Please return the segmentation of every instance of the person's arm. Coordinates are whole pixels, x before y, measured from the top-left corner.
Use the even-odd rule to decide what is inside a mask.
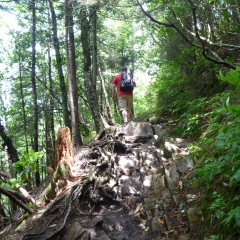
[[[116,91],[117,85],[113,83],[112,86],[112,99],[115,99],[116,97]]]

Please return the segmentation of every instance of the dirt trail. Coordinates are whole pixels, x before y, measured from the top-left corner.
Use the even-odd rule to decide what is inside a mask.
[[[72,174],[81,176],[77,182],[69,182],[65,190],[46,206],[39,210],[37,214],[25,220],[16,230],[4,235],[2,239],[32,239],[91,240],[154,240],[177,239],[184,240],[197,239],[196,230],[202,218],[199,213],[198,202],[200,195],[197,188],[189,181],[194,178],[193,161],[188,155],[186,147],[188,143],[183,139],[174,139],[169,136],[167,124],[157,125],[136,122],[132,122],[125,126],[115,126],[104,132],[97,140],[93,141],[76,156],[71,167]]]

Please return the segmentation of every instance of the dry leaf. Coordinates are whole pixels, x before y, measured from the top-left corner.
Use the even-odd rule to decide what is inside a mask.
[[[164,231],[164,234],[167,235],[171,232],[169,231]]]
[[[163,224],[164,224],[163,220],[162,220],[159,218],[157,219],[158,223]]]
[[[142,203],[138,204],[138,205],[135,211],[134,210],[134,214],[138,213],[140,210],[142,206]]]
[[[110,231],[113,231],[114,229],[110,224],[109,227]]]

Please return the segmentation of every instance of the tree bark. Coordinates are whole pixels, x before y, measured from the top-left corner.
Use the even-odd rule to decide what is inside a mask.
[[[6,217],[6,215],[3,207],[2,206],[2,202],[1,193],[0,196],[0,216],[5,217]],[[0,220],[0,222],[1,222],[1,221]]]
[[[73,159],[74,154],[73,149],[72,141],[71,140],[71,136],[69,128],[59,128],[58,130],[55,149],[55,156],[54,169],[48,168],[51,178],[51,187],[49,191],[48,191],[46,195],[47,199],[45,200],[49,200],[55,198],[58,193],[68,184],[68,181],[71,181],[75,179],[75,178],[72,174],[70,166],[71,166]]]
[[[9,159],[11,159],[13,164],[20,160],[19,159],[16,148],[13,146],[12,141],[6,134],[5,131],[4,127],[3,127],[0,122],[0,135],[3,141],[3,145],[2,143],[3,148],[7,147],[7,152],[9,156]]]
[[[16,191],[10,189],[6,189],[8,192],[14,195],[19,199],[21,199],[24,203],[27,199],[28,202],[31,202],[35,204],[35,201],[27,191],[18,184],[16,184],[16,189],[17,187],[18,191],[22,193],[23,197],[20,195],[18,195],[18,192],[14,192]],[[0,176],[3,176],[5,178],[10,179],[12,178],[10,174],[3,171],[0,171]]]
[[[32,0],[31,4],[32,12],[32,60],[31,73],[32,91],[33,99],[34,119],[34,126],[33,145],[33,150],[36,152],[38,152],[38,140],[39,136],[38,127],[38,118],[39,120],[38,113],[37,94],[36,79],[35,75],[36,75],[36,31],[36,11],[35,0]],[[35,177],[36,185],[38,186],[40,183],[40,178],[39,169],[36,170]],[[39,163],[38,159],[36,163],[39,164]]]
[[[70,0],[65,0],[65,26],[66,32],[65,36],[66,40],[66,58],[67,62],[68,78],[69,87],[70,103],[71,112],[72,128],[72,137],[74,153],[76,153],[83,144],[82,141],[79,128],[78,104],[78,96],[76,78],[76,67],[75,56],[74,35],[73,28],[72,1]]]
[[[21,201],[15,196],[6,189],[2,187],[0,187],[0,193],[1,193],[8,197],[19,206],[25,210],[30,213],[34,213],[34,210],[33,209],[29,207]]]
[[[105,102],[106,110],[106,114],[109,120],[112,120],[112,114],[110,105],[108,95],[107,93],[105,84],[105,80],[102,75],[101,70],[99,67],[99,74],[101,81],[103,92],[103,94]]]
[[[18,184],[16,184],[16,188],[20,191],[18,192],[22,192],[21,193],[27,201],[32,202],[34,205],[35,203],[35,199],[31,197],[31,195],[23,188]]]
[[[18,52],[19,71],[20,90],[21,100],[22,107],[23,119],[23,124],[25,140],[26,148],[26,152],[28,152],[28,145],[27,128],[27,124],[25,108],[25,104],[23,91],[22,78],[22,74],[21,59],[20,52]]]
[[[69,128],[71,131],[72,127],[71,125],[70,114],[68,108],[68,94],[67,89],[64,78],[63,69],[62,70],[63,63],[62,58],[60,52],[60,45],[58,36],[57,25],[56,15],[55,10],[53,6],[53,2],[52,0],[48,0],[49,4],[52,18],[53,38],[53,43],[55,52],[56,60],[56,66],[58,73],[60,87],[61,91],[62,101],[62,106],[64,122],[65,126]]]
[[[68,163],[66,164],[71,164],[73,157],[73,149],[72,145],[71,138],[70,130],[67,128],[59,128],[57,135],[56,143],[55,148],[55,156],[54,169],[55,171],[57,167],[62,159],[66,159],[64,160]]]
[[[93,87],[96,94],[96,89],[97,71],[97,14],[96,10],[97,6],[95,5],[93,5],[92,9],[91,7],[92,13],[92,34],[93,38],[92,51],[92,67],[93,75],[92,77]]]
[[[94,120],[96,131],[99,132],[103,128],[103,124],[101,119],[101,115],[100,115],[97,96],[93,83],[91,70],[91,53],[90,49],[89,32],[89,24],[87,16],[87,10],[85,5],[81,6],[81,40],[83,52],[84,64],[84,81],[85,91],[89,104],[93,120]]]
[[[47,112],[46,110],[45,113],[45,119],[46,139],[46,165],[49,166],[53,167],[53,163],[55,152],[55,138],[54,123],[54,119],[53,108],[54,110],[53,98],[47,94],[45,102]],[[52,63],[50,51],[50,46],[48,49],[48,75],[49,87],[51,92],[53,91],[53,87],[52,70],[51,65],[52,67]],[[48,101],[49,98],[49,103]]]

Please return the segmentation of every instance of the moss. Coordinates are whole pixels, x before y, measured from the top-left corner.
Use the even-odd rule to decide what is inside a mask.
[[[87,135],[89,136],[83,137],[83,144],[86,145],[93,139],[97,136],[96,131],[93,131],[89,133],[91,134]]]

